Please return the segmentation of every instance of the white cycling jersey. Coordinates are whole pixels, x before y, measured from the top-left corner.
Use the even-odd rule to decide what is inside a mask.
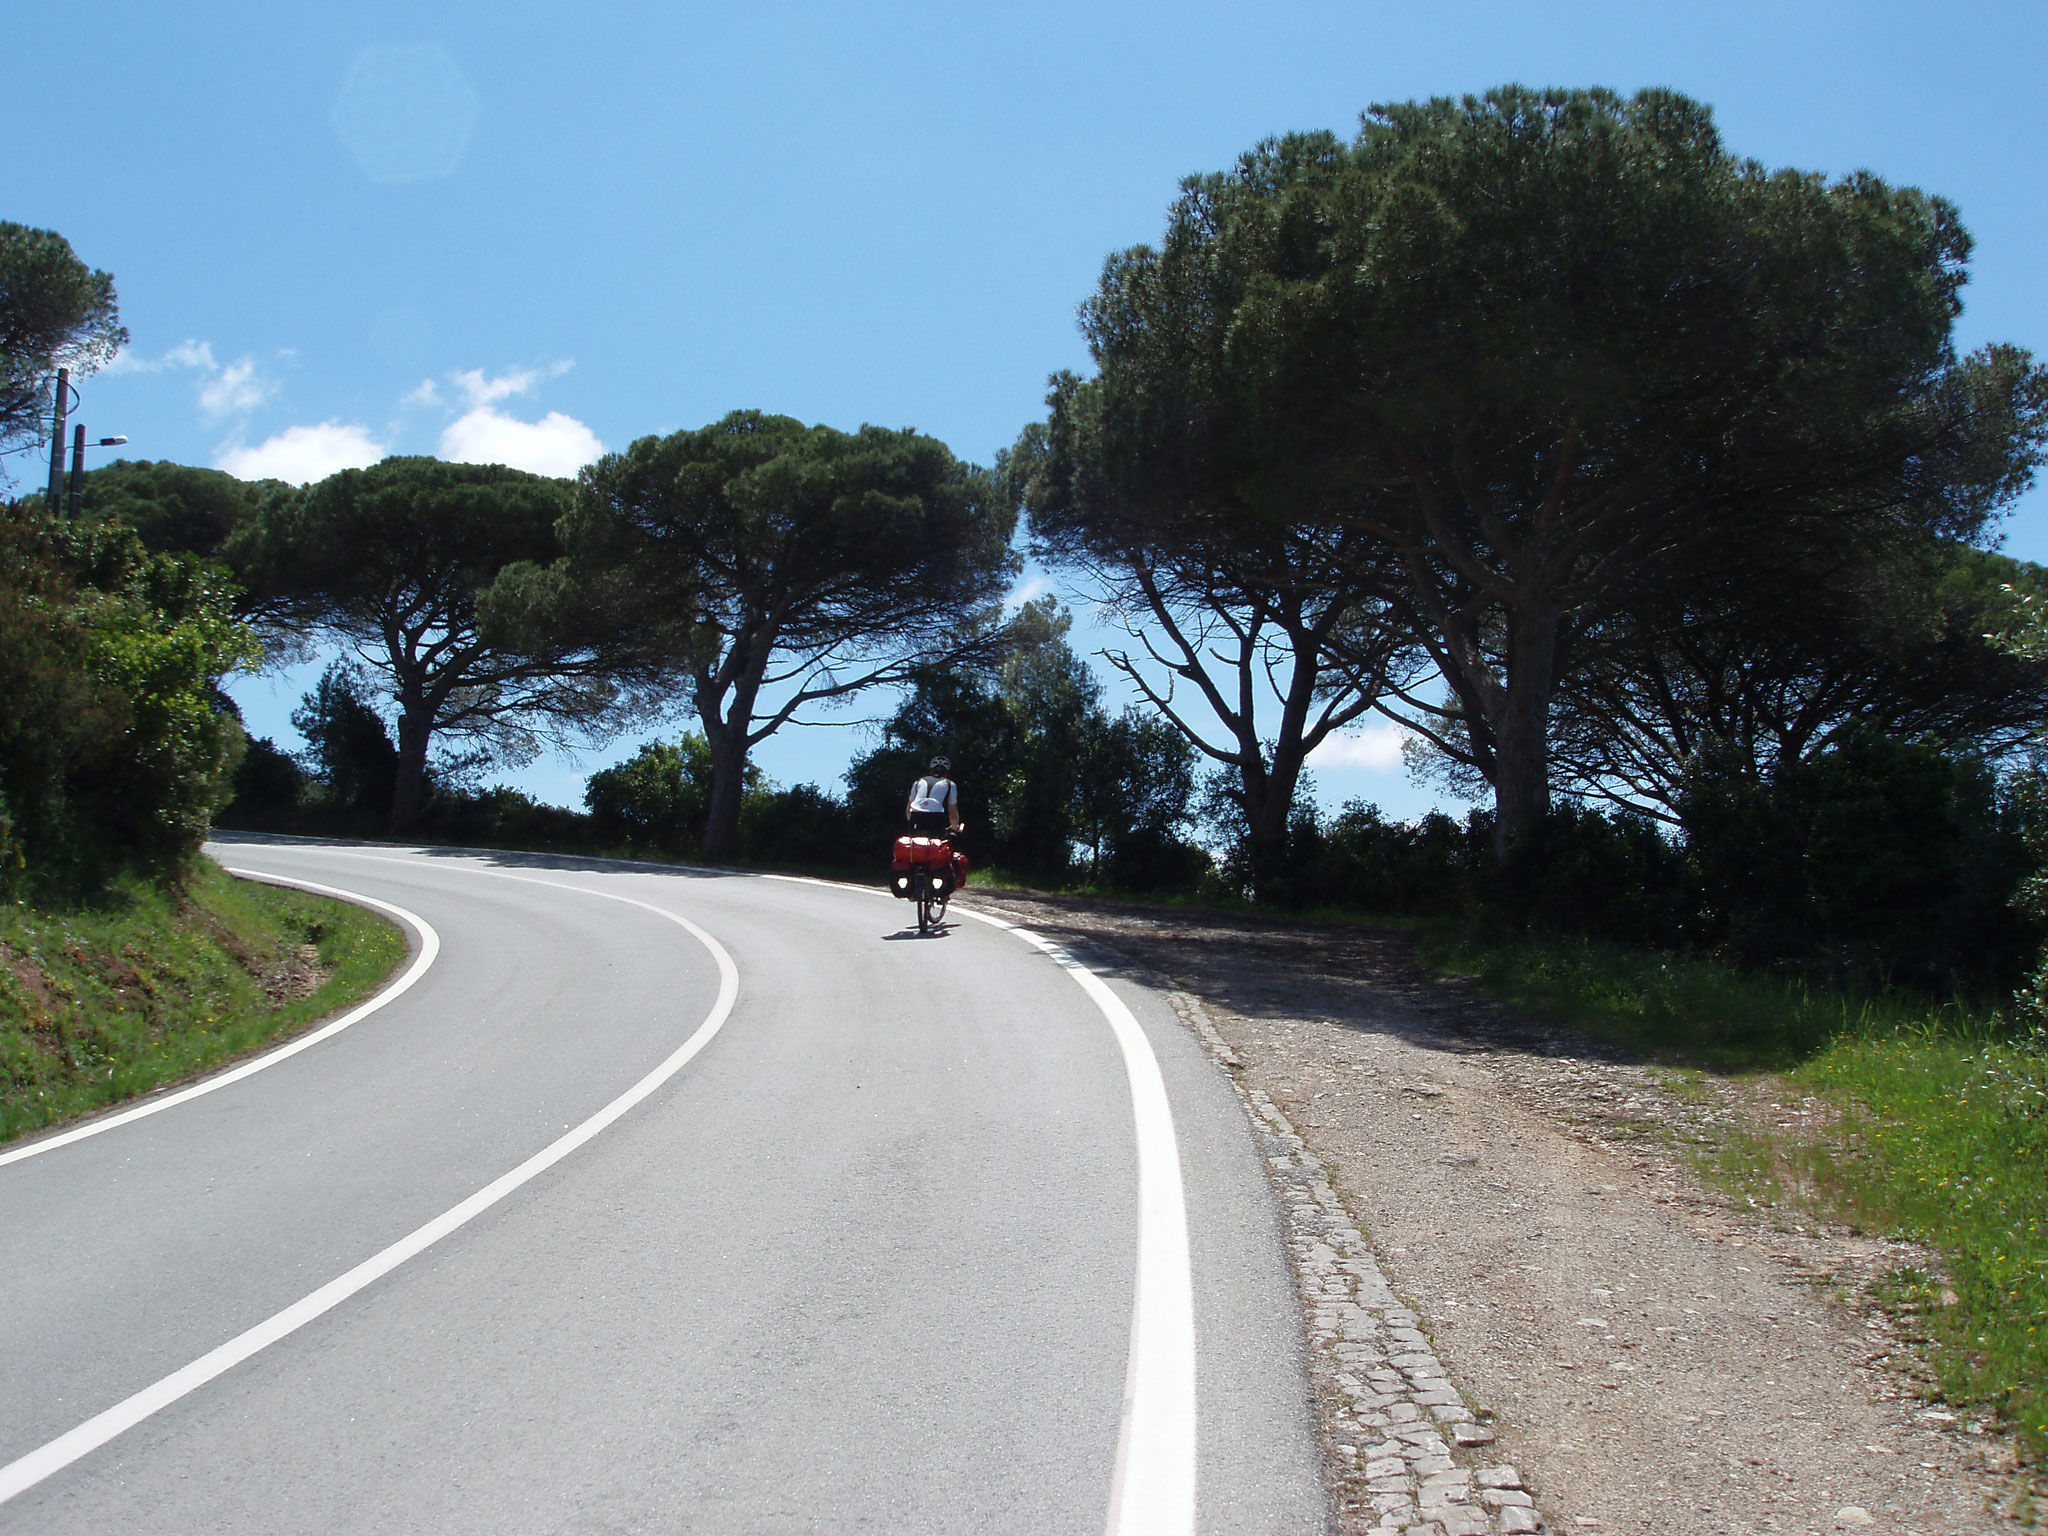
[[[910,798],[912,811],[930,813],[948,813],[957,803],[957,788],[949,778],[942,776],[933,776],[918,779],[912,788]]]

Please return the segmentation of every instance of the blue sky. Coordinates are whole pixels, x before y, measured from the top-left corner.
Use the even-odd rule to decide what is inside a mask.
[[[1673,86],[1712,103],[1731,147],[1762,160],[1837,173],[1862,167],[1954,198],[1979,242],[1961,336],[2048,349],[2048,119],[2037,109],[2048,9],[2038,4],[1283,4],[572,6],[570,4],[89,4],[67,10],[37,48],[10,48],[1,110],[14,168],[2,217],[62,230],[88,262],[114,272],[133,342],[120,368],[86,382],[81,417],[93,436],[127,433],[130,454],[302,477],[392,450],[508,460],[566,472],[588,454],[753,406],[837,425],[915,426],[984,461],[1037,412],[1047,372],[1086,364],[1073,319],[1107,252],[1154,236],[1181,175],[1220,168],[1263,135],[1300,128],[1350,129],[1367,103],[1521,83]],[[1407,815],[1437,798],[1406,780],[1381,736],[1318,770],[1325,800],[1365,796]],[[758,754],[775,778],[833,781],[861,736],[835,727],[788,732]],[[576,804],[586,771],[630,748],[627,741],[574,763],[548,758],[509,778],[547,799]],[[285,718],[307,680],[295,673],[236,685],[256,730],[292,738]],[[2048,560],[2048,492],[2033,492],[2008,525],[2009,551]]]

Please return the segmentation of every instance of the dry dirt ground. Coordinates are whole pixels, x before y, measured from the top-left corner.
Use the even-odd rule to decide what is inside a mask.
[[[1861,1295],[1867,1281],[1928,1256],[1784,1210],[1757,1210],[1700,1182],[1692,1153],[1747,1113],[1800,1114],[1750,1085],[1687,1083],[1560,1030],[1511,1018],[1459,987],[1424,976],[1398,933],[1331,926],[1284,926],[1226,914],[972,891],[973,905],[1078,942],[1202,1000],[1208,1020],[1242,1064],[1232,1070],[1283,1108],[1369,1237],[1392,1288],[1421,1316],[1452,1379],[1498,1429],[1497,1459],[1520,1469],[1554,1531],[1721,1536],[1862,1529],[1922,1536],[2014,1531],[2026,1495],[2008,1443],[1928,1397],[1888,1319]]]

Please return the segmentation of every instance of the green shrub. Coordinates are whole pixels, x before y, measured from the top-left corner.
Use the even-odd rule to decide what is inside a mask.
[[[807,782],[787,789],[762,786],[749,794],[743,804],[741,834],[743,859],[749,863],[767,865],[798,865],[837,870],[876,870],[885,868],[886,846],[878,847],[859,836],[846,803]]]
[[[1808,759],[1782,762],[1768,776],[1747,770],[1718,751],[1701,754],[1681,802],[1703,934],[1748,964],[1805,963],[1861,985],[1904,984],[1931,991],[2004,995],[2016,985],[2042,940],[2043,923],[2014,904],[2029,867],[2023,806],[1980,760],[1919,743],[1860,732]]]
[[[233,797],[217,819],[221,824],[248,827],[278,827],[290,822],[300,810],[312,781],[300,764],[268,737],[250,739],[233,779]]]
[[[542,803],[515,789],[499,786],[477,791],[436,790],[429,802],[419,830],[434,840],[458,844],[574,850],[596,847],[601,841],[595,818],[569,809]]]
[[[371,701],[372,694],[364,668],[350,660],[338,660],[329,665],[290,719],[308,742],[307,758],[313,778],[325,788],[329,805],[351,817],[380,828],[388,820],[395,787],[399,753],[381,716]]]
[[[244,739],[236,720],[217,706],[222,675],[254,663],[254,639],[232,612],[233,588],[220,568],[187,556],[152,555],[125,529],[89,522],[56,522],[20,502],[0,511],[0,797],[9,809],[15,886],[47,894],[90,892],[124,868],[157,875],[176,869],[196,851],[217,808],[227,800]]]
[[[675,856],[694,855],[701,844],[708,820],[712,770],[710,746],[702,735],[690,731],[673,742],[655,741],[645,744],[629,760],[590,775],[584,799],[600,837]],[[748,789],[760,783],[759,770],[748,765]]]

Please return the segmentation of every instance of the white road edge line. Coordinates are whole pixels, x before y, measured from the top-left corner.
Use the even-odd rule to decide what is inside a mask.
[[[1171,1110],[1156,1056],[1136,1017],[1100,976],[1048,939],[996,916],[956,905],[953,912],[1014,934],[1069,972],[1103,1014],[1118,1042],[1130,1087],[1139,1163],[1139,1255],[1123,1408],[1106,1536],[1189,1536],[1194,1531],[1197,1470],[1195,1341],[1191,1268],[1181,1167]],[[631,898],[487,868],[474,873],[605,896],[662,913],[715,947],[716,942],[685,919]],[[817,878],[763,873],[758,878],[888,896],[888,891]],[[408,863],[388,856],[333,847],[322,851],[376,862]],[[0,1504],[11,1496],[0,1468]],[[658,870],[632,869],[620,873],[659,874]],[[730,961],[718,948],[722,973]]]
[[[1011,933],[1044,953],[1071,975],[1107,1019],[1120,1048],[1130,1088],[1139,1164],[1139,1245],[1136,1288],[1122,1418],[1107,1525],[1108,1536],[1187,1536],[1195,1530],[1197,1463],[1196,1408],[1196,1349],[1190,1255],[1181,1167],[1171,1109],[1157,1058],[1136,1016],[1099,975],[1047,938],[993,915],[958,906],[953,911]]]
[[[371,998],[319,1028],[239,1065],[178,1091],[19,1148],[0,1153],[0,1167],[29,1159],[161,1112],[226,1087],[321,1043],[386,1006],[410,989],[433,964],[441,948],[437,932],[423,919],[406,909],[361,894],[308,881],[281,878],[249,870],[229,868],[229,873],[261,882],[300,889],[345,900],[389,914],[413,929],[421,941],[418,953],[401,977]]]
[[[175,1372],[0,1469],[0,1505],[4,1503],[312,1321],[468,1223],[603,1131],[669,1080],[710,1042],[729,1016],[738,995],[738,971],[730,955],[713,936],[684,917],[632,897],[513,875],[517,879],[626,903],[653,912],[681,926],[707,948],[717,965],[720,981],[718,996],[708,1016],[676,1051],[602,1109],[500,1178],[341,1276]]]

